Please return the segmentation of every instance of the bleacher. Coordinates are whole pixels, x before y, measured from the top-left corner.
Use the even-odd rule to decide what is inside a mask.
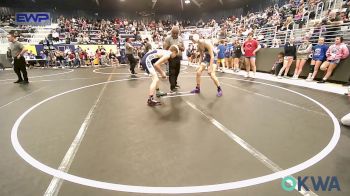
[[[81,23],[78,23],[79,19],[75,19],[70,21],[71,28],[77,31],[78,36],[72,35],[67,35],[66,29],[60,29],[61,24],[54,23],[50,26],[44,27],[17,27],[13,25],[13,20],[8,19],[5,21],[0,21],[0,28],[2,28],[6,31],[13,30],[19,31],[21,35],[20,41],[33,44],[37,44],[54,31],[59,31],[59,41],[56,43],[77,43],[79,35],[86,33],[89,38],[89,44],[111,44],[112,40],[105,36],[102,41],[100,35],[103,30],[97,29],[95,25],[91,23],[96,22],[90,20],[91,24],[87,24],[87,29],[80,30]],[[343,10],[342,6],[343,0],[328,0],[324,2],[320,1],[317,5],[313,6],[307,4],[307,3],[299,5],[299,7],[293,7],[293,4],[289,5],[292,10],[297,10],[301,7],[303,7],[303,15],[300,21],[294,20],[293,23],[293,28],[291,31],[283,32],[279,32],[276,27],[267,27],[269,28],[259,27],[255,32],[257,37],[261,38],[269,47],[272,43],[272,40],[277,39],[281,40],[283,44],[293,33],[297,36],[301,36],[301,34],[313,29],[315,25],[325,17],[329,10],[335,12]],[[120,46],[123,46],[123,43],[126,37],[134,37],[133,32],[129,32],[127,28],[122,26],[119,28],[115,22],[107,20],[109,25],[105,31],[112,31],[118,32],[119,36],[118,37],[120,41]],[[229,27],[235,37],[239,36],[238,32],[242,26],[245,28],[249,25],[250,19],[248,15],[244,17],[242,15],[240,20],[237,20]],[[215,25],[210,21],[205,26],[205,28],[213,28],[213,38],[218,32],[221,24]],[[284,8],[276,4],[273,8],[275,13]],[[153,23],[152,29],[153,33],[157,27],[158,23]],[[341,25],[341,30],[347,31],[346,25]],[[301,28],[299,28],[299,22],[305,25]],[[166,25],[162,29],[169,29]],[[293,15],[293,19],[295,19],[295,15]],[[348,36],[347,32],[344,36]]]

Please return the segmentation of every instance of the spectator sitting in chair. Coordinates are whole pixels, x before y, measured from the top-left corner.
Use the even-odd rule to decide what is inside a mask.
[[[278,76],[278,75],[280,71],[283,66],[284,58],[284,52],[280,52],[278,55],[276,60],[275,63],[271,69],[271,74]]]
[[[55,30],[52,34],[53,41],[58,42],[59,40],[59,33],[56,31]]]
[[[29,66],[29,68],[33,68],[36,63],[35,61],[29,61],[27,60],[31,60],[35,59],[35,56],[32,51],[30,51],[24,55],[25,58],[27,62],[27,66]]]
[[[83,43],[85,44],[89,44],[90,43],[90,39],[88,35],[86,34],[84,34],[83,39]]]
[[[293,28],[293,19],[292,17],[288,17],[286,21],[285,21],[283,25],[280,29],[280,31],[292,30]]]
[[[110,51],[110,52],[108,56],[109,59],[112,66],[118,66],[119,64],[119,62],[115,53],[111,50]]]
[[[83,39],[83,35],[80,35],[77,39],[77,43],[80,44],[82,44],[84,40]]]
[[[47,55],[43,52],[45,51],[41,51],[39,56],[41,56],[39,57],[43,60],[39,60],[40,67],[41,66],[46,67],[48,63],[47,60]]]
[[[341,12],[340,15],[341,20],[345,23],[348,23],[349,21],[348,14],[345,12]]]
[[[68,64],[70,68],[74,67],[75,65],[75,53],[73,52],[68,52],[67,59]]]
[[[45,53],[43,52],[45,51],[41,51],[39,57],[40,55],[42,59],[45,60],[46,60],[47,57]]]
[[[24,55],[26,59],[35,59],[35,56],[31,50],[29,52]]]
[[[342,8],[345,8],[346,9],[346,13],[348,14],[350,10],[349,11],[350,7],[350,0],[345,0],[343,3]]]
[[[55,53],[56,59],[56,65],[61,67],[63,69],[65,67],[65,63],[64,52],[62,51],[58,51]]]
[[[273,39],[271,48],[280,48],[280,40],[278,39]]]
[[[75,55],[74,64],[74,65],[78,67],[78,69],[81,65],[82,61],[80,57],[79,52],[73,52],[75,53],[71,52]]]

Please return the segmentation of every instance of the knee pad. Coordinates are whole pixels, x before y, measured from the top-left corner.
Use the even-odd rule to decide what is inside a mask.
[[[315,65],[310,65],[310,73],[313,73],[314,71]]]

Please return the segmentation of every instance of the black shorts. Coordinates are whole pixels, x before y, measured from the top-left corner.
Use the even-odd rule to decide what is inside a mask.
[[[242,56],[242,54],[240,54],[234,53],[232,56],[232,58],[241,58]]]

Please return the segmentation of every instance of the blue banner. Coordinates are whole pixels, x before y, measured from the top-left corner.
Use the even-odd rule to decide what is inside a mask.
[[[27,25],[38,26],[42,26],[51,25],[51,18],[50,13],[46,12],[18,12],[20,13],[16,13],[16,17],[15,24],[20,25]]]

